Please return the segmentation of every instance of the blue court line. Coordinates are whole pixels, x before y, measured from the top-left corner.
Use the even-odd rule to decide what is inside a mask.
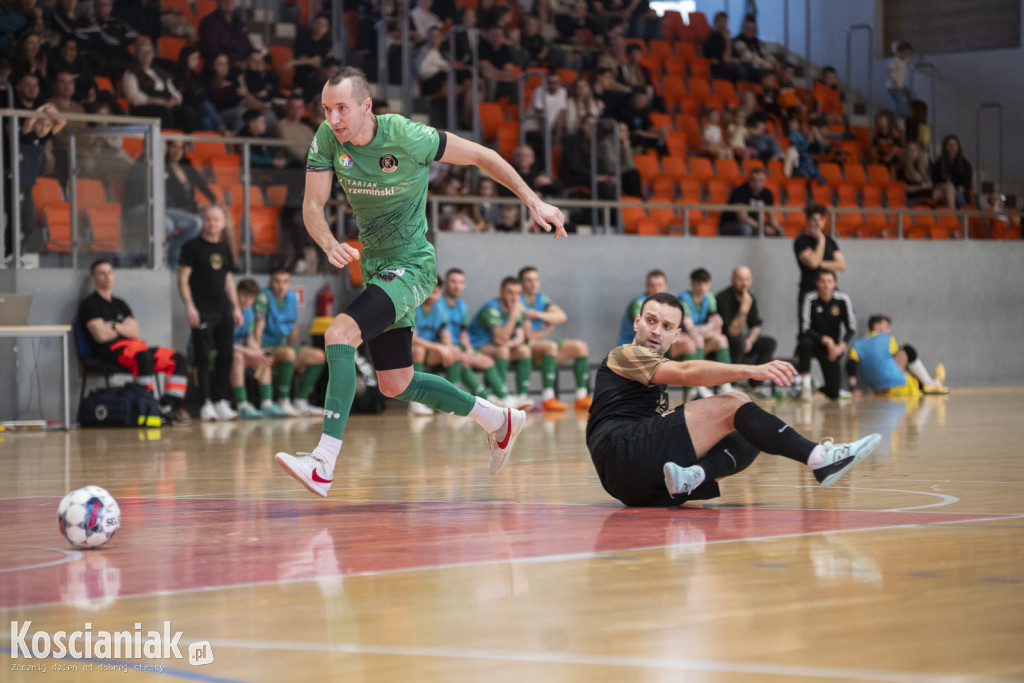
[[[188,670],[174,669],[162,664],[155,664],[163,667],[161,671],[146,670],[137,672],[166,676],[204,683],[248,683],[241,679],[219,677]],[[98,664],[121,667],[126,667],[129,672],[136,671],[132,667],[143,662],[108,659],[86,658],[57,658],[52,655],[44,658],[34,658],[24,660],[26,664],[42,660],[52,660],[70,664],[79,664],[83,663]],[[9,655],[13,659],[14,646],[3,646],[2,653]]]

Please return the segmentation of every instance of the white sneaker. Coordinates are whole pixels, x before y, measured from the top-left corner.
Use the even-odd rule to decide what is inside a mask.
[[[434,410],[425,404],[417,402],[409,402],[407,408],[407,412],[409,416],[430,416],[434,414]]]
[[[305,399],[297,399],[294,403],[294,407],[300,416],[318,417],[322,417],[324,408],[312,405]]]
[[[506,417],[505,422],[499,429],[494,432],[487,434],[487,443],[491,453],[489,464],[489,474],[493,475],[498,473],[503,468],[507,461],[517,437],[525,425],[526,419],[525,412],[506,407]]]
[[[852,394],[849,390],[840,389],[838,393],[838,399],[843,400],[848,400],[852,399]]]
[[[322,497],[326,497],[333,482],[333,466],[328,466],[324,457],[318,454],[308,454],[300,453],[295,456],[284,452],[278,452],[275,456],[276,462],[291,476],[299,482],[309,491]]]
[[[518,394],[509,398],[515,400],[510,402],[510,407],[524,411],[532,411],[537,405],[529,398],[527,394]]]
[[[800,395],[799,397],[801,401],[813,401],[813,387],[809,382],[802,385],[800,391]]]
[[[668,462],[663,467],[664,480],[671,497],[678,495],[688,495],[703,483],[705,478],[705,471],[700,466],[692,466],[684,468],[672,462]]]
[[[229,402],[225,399],[223,399],[214,404],[214,408],[217,415],[217,419],[221,421],[229,421],[237,419],[238,415],[231,407]]]
[[[826,453],[824,462],[813,468],[814,476],[822,487],[831,487],[849,469],[855,464],[870,455],[879,445],[882,437],[878,434],[872,434],[854,442],[837,444],[831,439],[825,439],[822,443]]]
[[[696,387],[696,391],[699,398],[707,398],[712,396],[715,394],[708,387],[700,386]]]
[[[206,400],[202,406],[200,412],[200,417],[201,421],[216,421],[220,419],[217,411],[213,403],[209,400]]]
[[[718,394],[725,394],[734,391],[734,389],[731,383],[724,383],[718,387]]]
[[[299,417],[299,412],[288,398],[278,399],[277,406],[290,417]]]

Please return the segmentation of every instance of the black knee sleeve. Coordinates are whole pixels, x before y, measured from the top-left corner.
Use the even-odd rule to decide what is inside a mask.
[[[716,444],[698,463],[705,471],[707,480],[712,480],[734,475],[744,470],[752,464],[760,451],[752,444],[737,432],[733,432]]]
[[[379,334],[371,340],[367,342],[368,348],[376,370],[381,371],[391,370],[409,367],[413,365],[411,348],[412,334],[411,328],[399,328]]]
[[[918,355],[915,348],[908,344],[906,344],[902,347],[907,355],[908,359],[908,363],[912,363],[916,361],[918,357]]]
[[[363,341],[370,342],[380,335],[396,321],[396,312],[394,304],[381,287],[371,284],[347,307],[346,314],[353,318],[359,327]]]
[[[135,359],[138,376],[147,376],[155,374],[155,348],[148,348],[136,354]]]

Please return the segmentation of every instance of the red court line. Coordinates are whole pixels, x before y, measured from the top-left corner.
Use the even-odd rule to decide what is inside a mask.
[[[416,569],[425,567],[527,559],[662,546],[698,530],[707,543],[827,532],[1006,518],[1014,515],[739,508],[628,509],[596,506],[495,503],[354,502],[340,501],[123,498],[121,531],[102,549],[85,552],[83,558],[66,564],[19,570],[51,561],[60,554],[47,548],[67,548],[56,524],[57,497],[0,501],[0,513],[5,520],[6,551],[0,561],[0,608],[188,590],[307,579],[312,577]]]

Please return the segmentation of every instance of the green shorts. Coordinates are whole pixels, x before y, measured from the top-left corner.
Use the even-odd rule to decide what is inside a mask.
[[[364,287],[372,284],[381,288],[393,302],[395,309],[395,321],[385,331],[400,328],[414,328],[415,320],[415,309],[430,295],[437,283],[437,272],[435,251],[432,244],[425,242],[420,246],[407,247],[373,254],[363,253],[360,264],[363,275]]]

